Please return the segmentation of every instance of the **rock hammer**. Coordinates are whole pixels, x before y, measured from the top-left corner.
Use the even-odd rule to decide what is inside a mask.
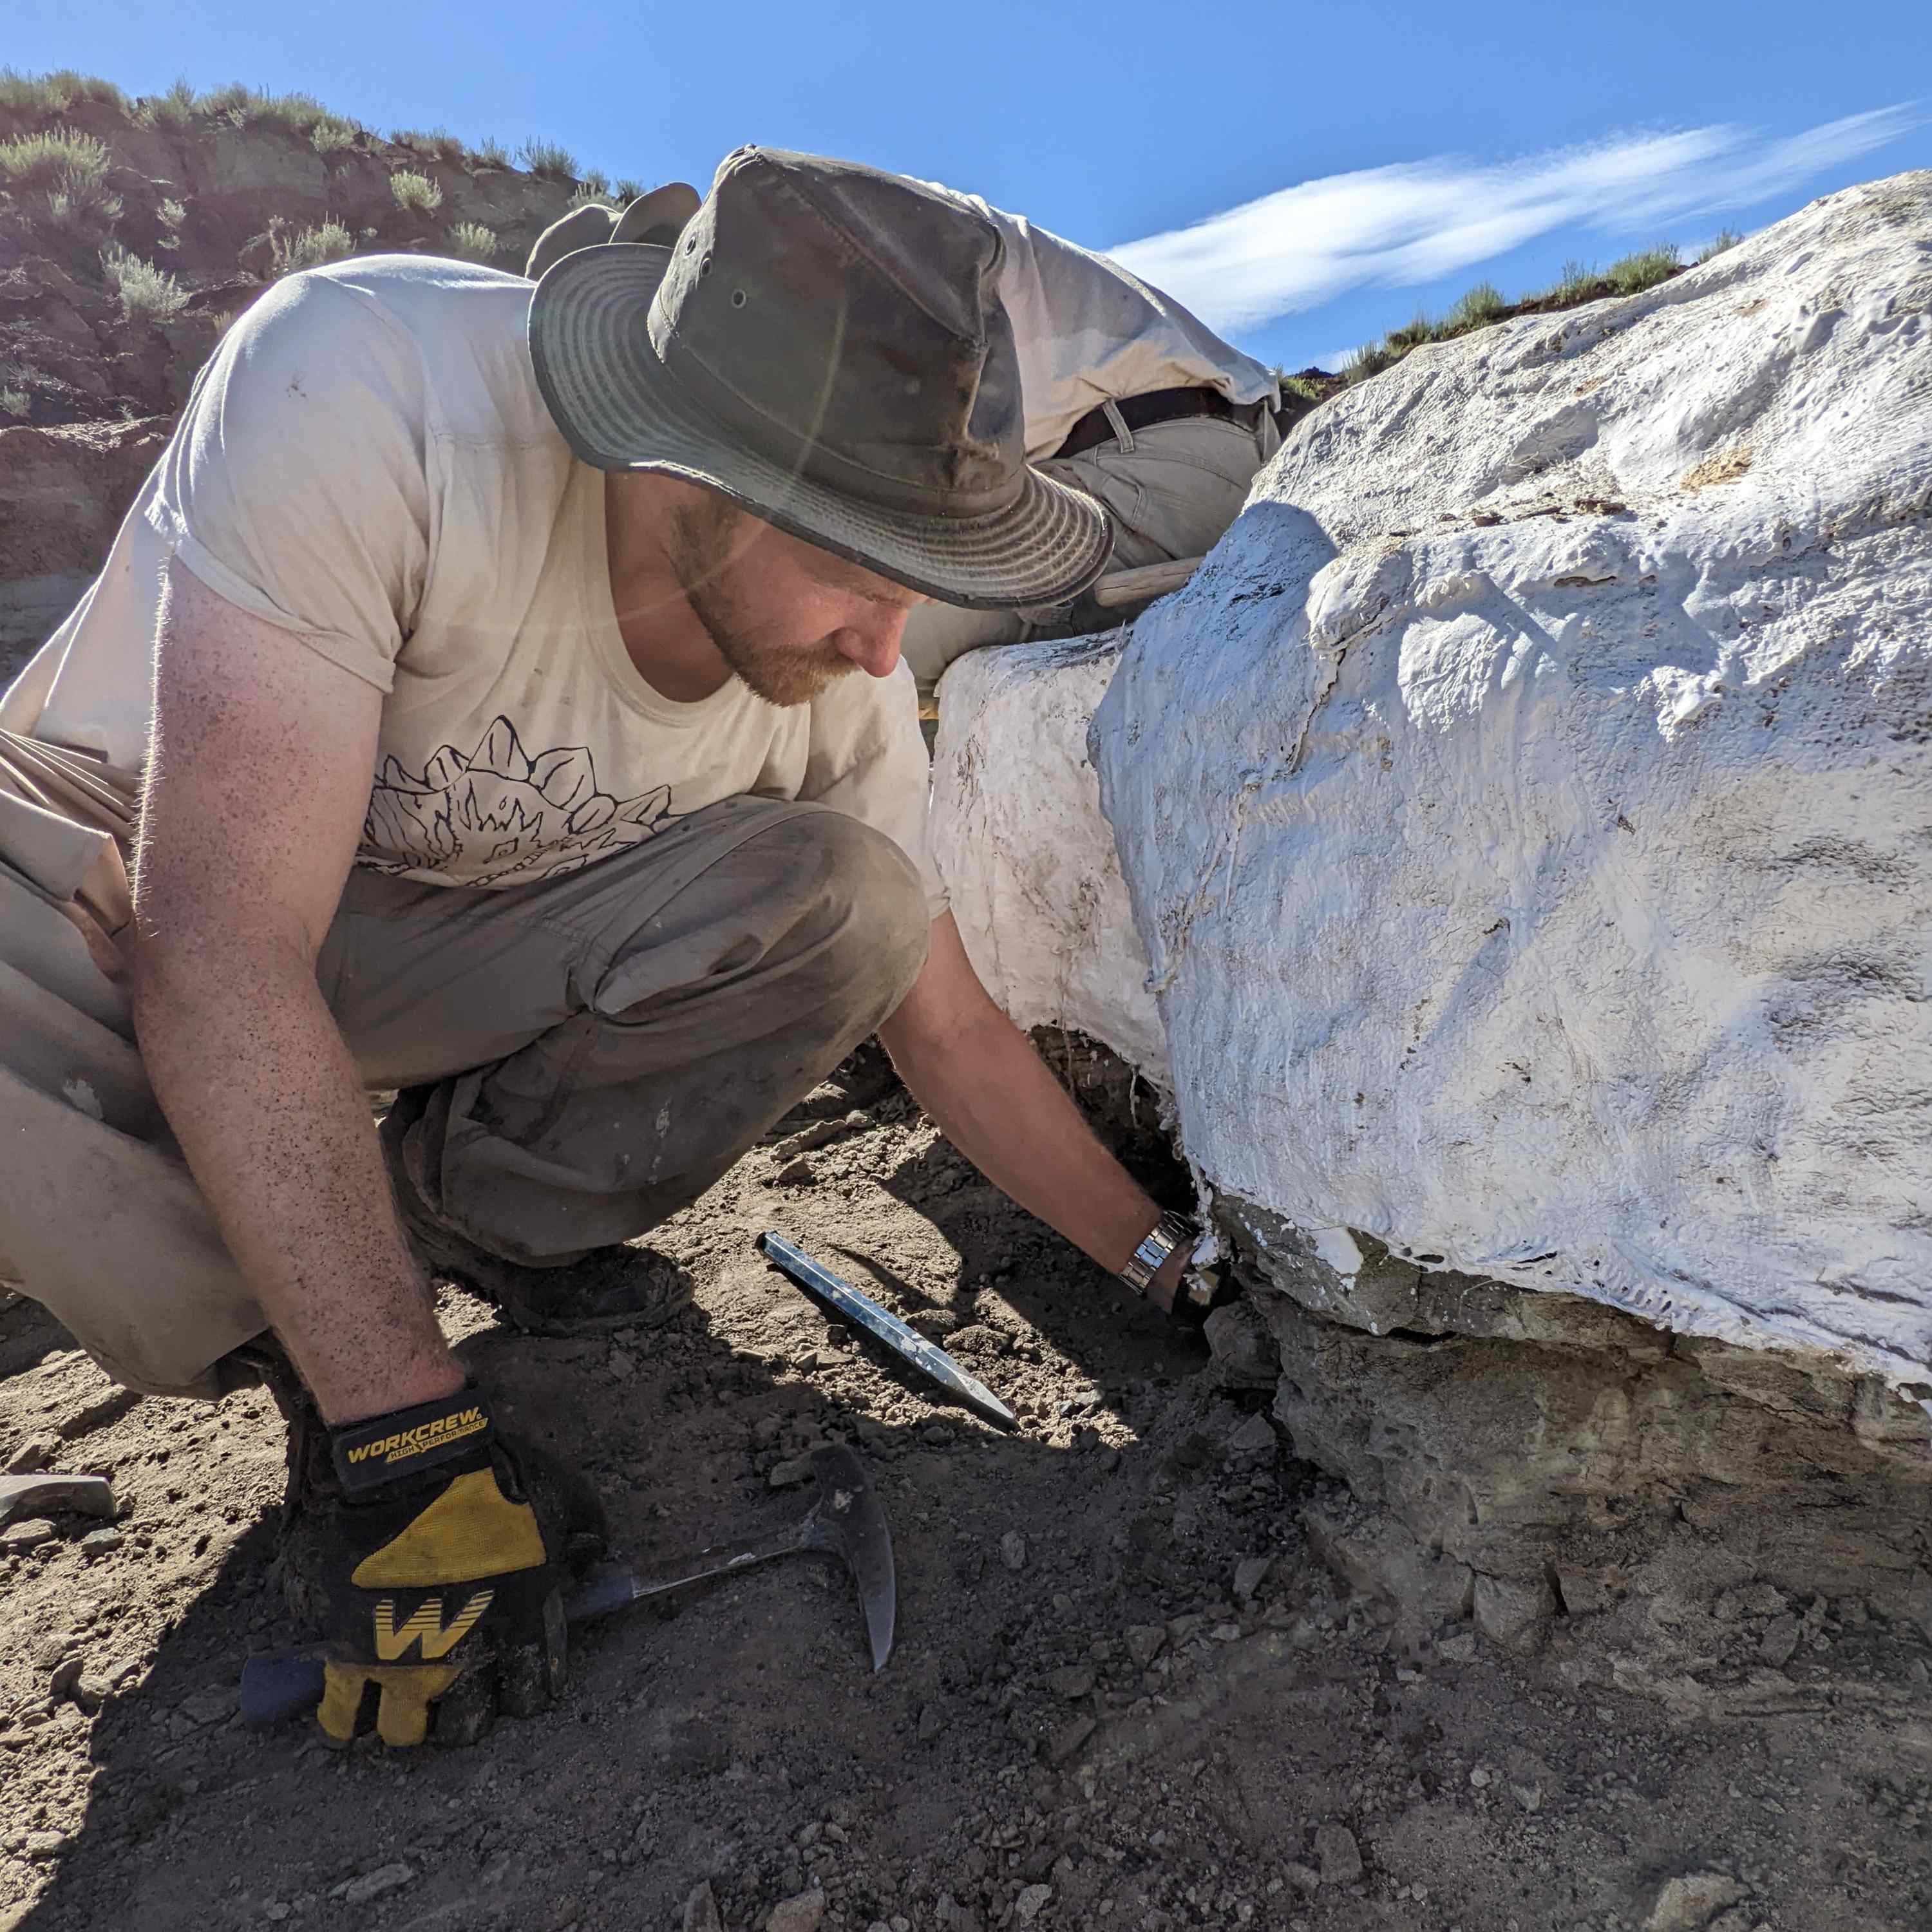
[[[889,1526],[863,1463],[850,1448],[835,1445],[812,1452],[818,1493],[804,1518],[763,1536],[709,1547],[688,1558],[640,1570],[618,1560],[595,1566],[565,1602],[566,1618],[572,1628],[612,1614],[636,1603],[795,1553],[811,1552],[836,1558],[850,1570],[856,1586],[875,1673],[884,1667],[893,1646],[896,1615],[896,1570]],[[325,1658],[311,1647],[264,1654],[248,1659],[242,1672],[240,1706],[244,1722],[264,1726],[314,1710],[323,1694]]]

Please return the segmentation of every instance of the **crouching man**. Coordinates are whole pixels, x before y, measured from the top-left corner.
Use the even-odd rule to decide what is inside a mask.
[[[136,1386],[206,1394],[266,1378],[292,1418],[286,1566],[330,1647],[322,1727],[345,1738],[368,1709],[390,1743],[478,1736],[497,1708],[534,1710],[562,1686],[561,1573],[580,1487],[498,1430],[439,1331],[424,1275],[461,1281],[530,1330],[662,1320],[682,1305],[688,1280],[634,1239],[692,1200],[874,1030],[922,1106],[992,1180],[1166,1306],[1192,1246],[1108,1156],[972,974],[926,853],[925,759],[900,633],[927,598],[994,612],[1071,597],[1102,566],[1111,532],[1094,501],[1027,464],[1019,362],[999,295],[1000,230],[975,208],[862,167],[748,148],[731,156],[674,248],[604,245],[570,255],[542,284],[421,256],[354,260],[290,278],[224,340],[94,587],[0,706],[42,806],[145,769],[123,1010],[56,911],[32,805],[11,812],[14,866],[0,869],[0,1129],[11,1151],[0,1253],[102,1360]],[[364,1094],[400,1089],[379,1137]],[[74,920],[112,902],[82,882]]]

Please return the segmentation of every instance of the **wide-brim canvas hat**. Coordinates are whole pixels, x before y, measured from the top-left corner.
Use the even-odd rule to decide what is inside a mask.
[[[608,242],[671,246],[700,204],[700,197],[690,184],[676,181],[660,185],[634,199],[622,210],[596,201],[578,207],[547,226],[530,250],[524,272],[527,279],[537,280],[558,260],[584,248]]]
[[[1100,505],[1027,463],[1017,350],[997,286],[1003,246],[997,227],[968,206],[896,176],[821,158],[748,148],[730,156],[674,249],[608,242],[568,254],[549,268],[532,296],[528,338],[536,378],[549,411],[576,455],[597,467],[677,476],[709,488],[781,529],[944,602],[986,609],[1052,605],[1076,597],[1105,567],[1112,534]]]

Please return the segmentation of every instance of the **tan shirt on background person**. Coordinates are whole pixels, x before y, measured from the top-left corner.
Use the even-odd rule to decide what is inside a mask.
[[[1005,244],[998,289],[1014,331],[1022,379],[1028,455],[1048,475],[1082,489],[1107,508],[1115,535],[1110,568],[1127,568],[1205,554],[1239,513],[1254,475],[1278,448],[1278,384],[1271,372],[1222,340],[1181,304],[1112,261],[970,195],[926,184],[994,224]],[[949,664],[972,649],[1065,634],[1067,613],[972,610],[934,602],[910,614],[902,643],[922,700],[929,700]],[[1118,421],[1112,435],[1070,456],[1059,454],[1072,430],[1094,411],[1139,398],[1192,391],[1210,391],[1230,406],[1226,416],[1180,415],[1132,430]]]
[[[1080,418],[1105,403],[1167,389],[1202,388],[1215,391],[1236,406],[1279,402],[1279,386],[1271,371],[1226,343],[1177,301],[1137,278],[1109,257],[1066,241],[1024,218],[994,208],[982,198],[927,182],[927,186],[993,222],[1005,242],[998,290],[1014,331],[1022,374],[1028,455],[1035,461],[1054,455]]]

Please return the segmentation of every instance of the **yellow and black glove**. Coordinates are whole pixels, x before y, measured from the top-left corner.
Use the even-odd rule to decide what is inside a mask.
[[[392,1412],[332,1431],[328,1442],[334,1482],[304,1501],[298,1560],[321,1604],[328,1660],[318,1720],[329,1739],[346,1743],[356,1732],[368,1693],[376,1691],[375,1731],[387,1744],[422,1744],[436,1702],[439,1742],[474,1742],[500,1708],[525,1716],[552,1703],[563,1688],[567,1654],[561,1591],[564,1528],[555,1507],[543,1511],[525,1472],[530,1460],[496,1432],[482,1395],[468,1388],[447,1399]]]

